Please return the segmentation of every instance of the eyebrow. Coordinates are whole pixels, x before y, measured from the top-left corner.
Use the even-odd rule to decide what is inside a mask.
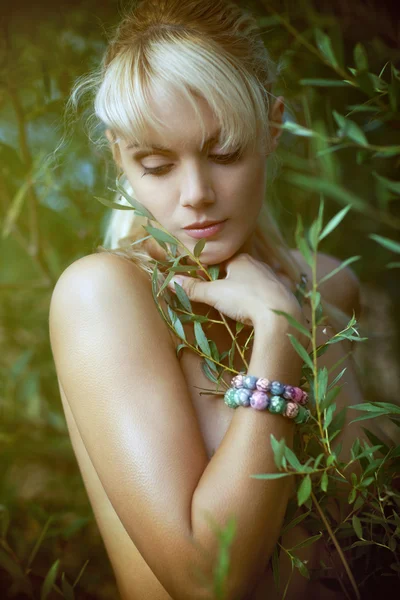
[[[171,152],[172,149],[162,145],[152,144],[142,146],[144,150],[156,150],[164,152]],[[204,146],[206,146],[213,142],[218,141],[220,134],[221,129],[218,129],[214,134],[205,141]],[[140,145],[133,142],[126,146],[126,150],[134,149],[142,147]]]

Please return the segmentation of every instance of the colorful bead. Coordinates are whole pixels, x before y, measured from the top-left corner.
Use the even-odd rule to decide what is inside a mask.
[[[238,406],[237,400],[236,397],[236,391],[238,391],[234,388],[229,388],[225,394],[224,396],[224,400],[225,404],[231,408],[237,408]]]
[[[238,389],[243,387],[243,382],[244,376],[241,374],[237,374],[239,375],[234,376],[231,381],[231,386]]]
[[[289,418],[293,419],[297,416],[299,412],[300,406],[298,403],[292,402],[288,401],[290,402],[286,402],[286,405],[284,415]]]
[[[269,391],[270,389],[271,382],[269,379],[265,378],[259,378],[256,383],[256,388],[257,390],[265,393]]]
[[[279,396],[275,395],[270,397],[269,410],[272,413],[280,414],[284,414],[284,412],[286,408],[286,401],[282,398]]]
[[[254,391],[250,397],[250,401],[251,407],[257,410],[264,410],[269,407],[270,400],[268,394],[265,393],[260,391]]]
[[[305,405],[308,403],[308,393],[302,390],[303,394],[302,398],[299,403],[300,404],[304,406]]]
[[[244,389],[236,389],[235,392],[235,399],[238,405],[241,406],[250,406],[250,398],[253,392],[251,390],[243,388]]]
[[[307,422],[309,418],[310,414],[309,410],[300,405],[299,406],[299,411],[297,415],[294,419],[295,424],[302,424]]]
[[[283,394],[285,390],[285,386],[281,383],[278,381],[272,381],[270,388],[271,393],[274,395],[279,396]]]
[[[303,396],[303,392],[300,388],[296,387],[293,387],[292,398],[292,400],[298,403],[301,403]]]
[[[256,389],[256,385],[258,378],[254,376],[250,375],[246,375],[243,379],[243,388],[254,390]]]
[[[295,396],[294,386],[285,386],[285,390],[283,393],[283,397],[288,400],[294,400]]]

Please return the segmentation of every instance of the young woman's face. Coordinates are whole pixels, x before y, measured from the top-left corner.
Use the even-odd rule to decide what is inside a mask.
[[[265,194],[266,174],[266,155],[261,148],[256,150],[245,148],[241,156],[223,153],[218,143],[218,124],[207,103],[201,99],[197,99],[207,128],[207,142],[201,148],[202,130],[193,110],[188,102],[177,99],[173,103],[160,95],[153,97],[157,116],[166,126],[162,135],[149,131],[152,148],[130,147],[128,142],[119,140],[121,166],[134,191],[134,197],[149,210],[162,225],[192,251],[198,240],[190,236],[184,228],[195,222],[208,220],[225,222],[221,230],[207,239],[201,258],[202,264],[214,264],[223,262],[239,252],[250,252],[252,236]]]

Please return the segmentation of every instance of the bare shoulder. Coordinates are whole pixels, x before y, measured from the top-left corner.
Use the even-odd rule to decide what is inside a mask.
[[[356,317],[360,312],[360,284],[358,278],[351,268],[347,266],[340,270],[330,278],[320,284],[320,290],[323,297],[329,302],[333,304],[346,313],[350,315],[355,311]],[[320,252],[317,257],[317,280],[320,281],[327,275],[342,265],[342,261],[336,257]],[[304,273],[308,276],[310,281],[312,277],[311,270],[298,249],[292,249],[292,255]]]
[[[195,549],[190,543],[192,531],[190,508],[194,491],[208,463],[206,448],[184,376],[167,328],[155,304],[147,275],[136,265],[115,255],[98,254],[85,257],[70,265],[59,278],[52,295],[50,310],[50,339],[55,365],[65,398],[91,462],[111,503],[127,533],[154,574],[172,597],[189,598],[181,591],[193,588],[185,561],[195,560]]]

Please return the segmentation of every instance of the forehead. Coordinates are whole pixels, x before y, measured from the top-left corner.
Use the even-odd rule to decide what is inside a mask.
[[[130,143],[125,140],[128,147],[137,147],[142,146],[177,149],[199,148],[205,140],[214,136],[217,141],[220,126],[216,117],[207,102],[202,98],[192,95],[198,114],[190,101],[181,94],[164,89],[160,86],[152,90],[148,104],[149,111],[157,123],[157,128],[148,124],[144,131],[143,139],[139,139],[137,143]]]

